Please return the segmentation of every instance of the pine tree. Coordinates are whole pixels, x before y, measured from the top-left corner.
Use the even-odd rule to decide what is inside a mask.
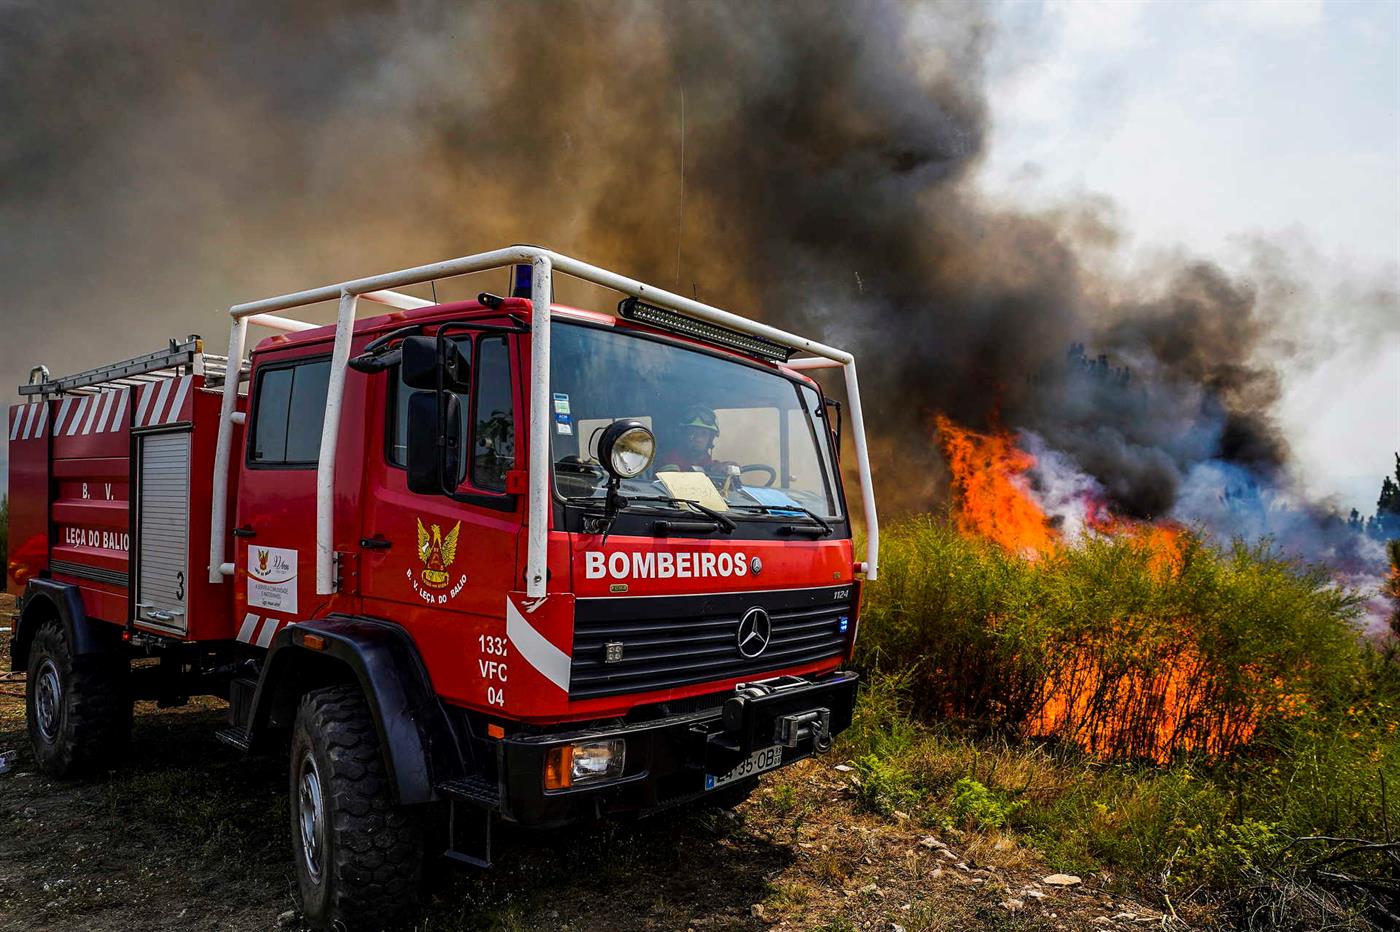
[[[1395,469],[1394,478],[1388,476],[1384,478],[1377,504],[1377,510],[1373,526],[1375,534],[1387,540],[1400,538],[1400,452],[1395,455]]]

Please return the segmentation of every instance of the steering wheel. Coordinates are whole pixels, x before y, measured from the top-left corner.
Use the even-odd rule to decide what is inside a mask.
[[[753,471],[759,471],[767,474],[767,481],[762,483],[760,487],[768,488],[776,484],[778,477],[778,472],[774,467],[764,464],[749,464],[741,467],[741,474]]]

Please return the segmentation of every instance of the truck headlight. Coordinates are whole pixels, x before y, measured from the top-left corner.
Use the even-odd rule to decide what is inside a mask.
[[[612,476],[622,479],[636,478],[650,466],[655,455],[655,436],[641,421],[634,419],[617,420],[605,428],[599,440],[598,447],[599,460]]]
[[[610,739],[581,741],[549,749],[546,753],[544,768],[544,784],[546,789],[555,790],[568,788],[575,785],[613,780],[621,777],[625,764],[625,739]]]

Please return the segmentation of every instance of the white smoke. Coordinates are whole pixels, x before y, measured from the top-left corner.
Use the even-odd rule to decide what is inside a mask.
[[[1321,508],[1301,493],[1263,483],[1246,469],[1218,460],[1207,460],[1188,469],[1167,519],[1194,530],[1215,546],[1227,546],[1236,541],[1252,546],[1262,542],[1289,558],[1326,567],[1336,586],[1364,597],[1362,627],[1368,635],[1379,637],[1386,631],[1391,607],[1382,590],[1389,564],[1382,542],[1353,528],[1332,513]],[[1103,532],[1108,497],[1104,488],[1067,454],[1050,446],[1043,437],[1032,431],[1018,431],[1018,445],[1036,459],[1036,465],[1028,472],[1028,492],[1051,522],[1071,544]]]
[[[1042,510],[1068,541],[1075,543],[1094,533],[1092,523],[1106,498],[1105,489],[1098,481],[1086,473],[1066,454],[1050,447],[1040,435],[1031,430],[1018,431],[1018,445],[1036,459],[1036,465],[1030,472],[1031,484],[1030,493]]]

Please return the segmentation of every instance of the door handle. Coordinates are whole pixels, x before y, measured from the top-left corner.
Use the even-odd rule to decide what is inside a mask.
[[[136,605],[138,616],[157,621],[170,621],[184,616],[184,612],[176,610],[161,610],[156,608],[153,603],[138,602]]]
[[[374,550],[388,550],[392,545],[391,541],[380,536],[369,538],[362,538],[359,543],[363,549]]]
[[[235,537],[242,538],[251,538],[256,535],[256,531],[251,527],[238,527],[233,529],[232,533]]]

